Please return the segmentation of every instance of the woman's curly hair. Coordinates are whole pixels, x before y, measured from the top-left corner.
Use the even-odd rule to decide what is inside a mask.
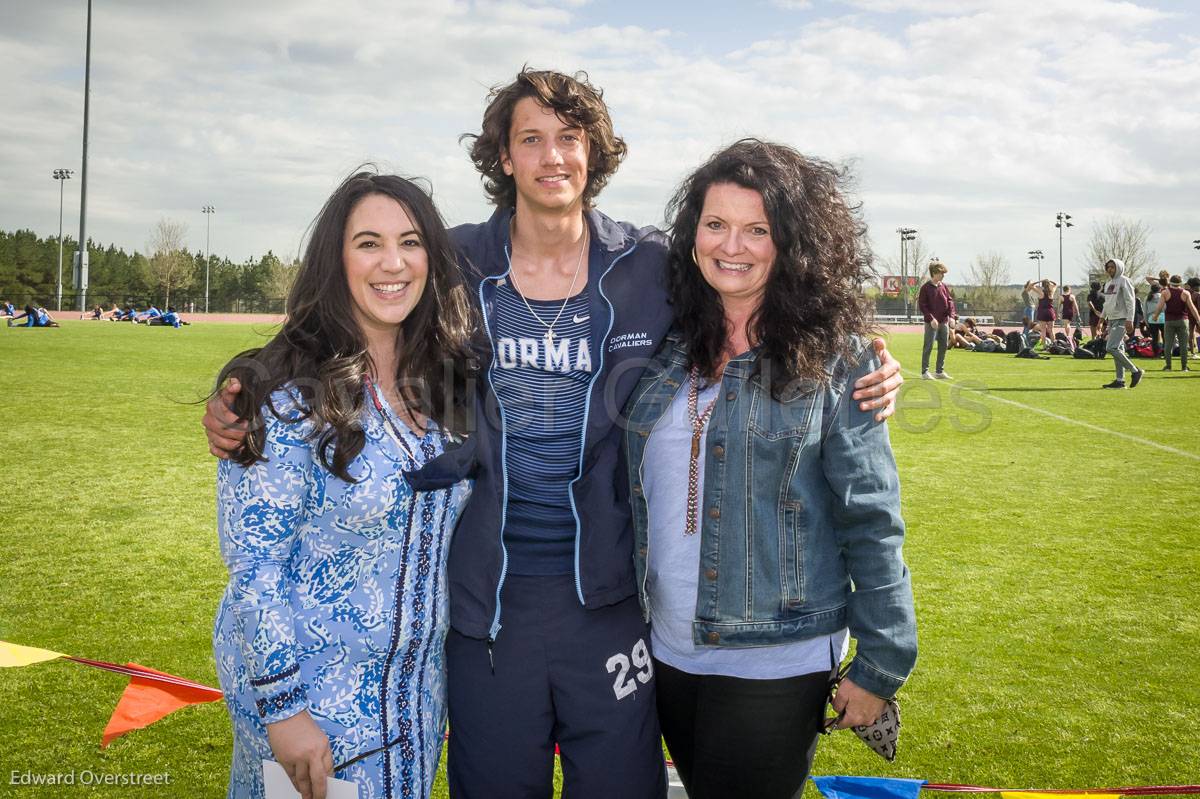
[[[850,180],[848,170],[804,155],[785,145],[750,138],[740,140],[714,155],[681,184],[666,209],[672,240],[670,251],[670,294],[691,366],[708,378],[715,377],[727,337],[722,299],[703,277],[693,257],[697,229],[708,189],[717,184],[731,184],[756,191],[761,195],[777,254],[759,306],[748,322],[748,340],[761,348],[755,369],[761,374],[766,363],[771,392],[777,399],[789,383],[800,380],[828,381],[825,364],[833,354],[852,359],[851,335],[866,337],[874,332],[873,309],[861,289],[875,275],[860,204],[850,205],[844,197]]]
[[[237,378],[242,386],[232,407],[249,428],[242,448],[232,460],[247,467],[264,458],[264,407],[281,419],[286,413],[272,403],[272,393],[283,388],[291,392],[302,418],[316,421],[318,457],[323,466],[343,480],[352,481],[347,468],[366,444],[361,419],[365,408],[364,383],[373,367],[365,338],[355,318],[343,261],[343,243],[346,221],[359,202],[372,195],[389,196],[401,205],[418,228],[428,261],[427,283],[415,306],[398,328],[397,386],[405,403],[452,432],[467,431],[476,361],[471,345],[476,316],[443,221],[428,194],[411,179],[360,171],[345,179],[325,204],[317,218],[287,301],[287,317],[279,333],[263,347],[241,352],[223,368],[216,382],[219,388],[227,378]]]
[[[627,152],[626,143],[614,133],[612,122],[600,90],[590,84],[586,73],[581,71],[572,76],[553,71],[537,71],[525,67],[512,83],[491,90],[480,134],[463,134],[459,140],[471,140],[470,156],[477,170],[483,176],[485,189],[494,205],[503,208],[516,208],[516,185],[514,179],[503,171],[502,160],[508,149],[513,110],[520,100],[531,96],[542,106],[553,110],[561,120],[580,127],[585,133],[589,144],[588,180],[583,196],[584,206],[590,208],[594,200],[617,169]]]

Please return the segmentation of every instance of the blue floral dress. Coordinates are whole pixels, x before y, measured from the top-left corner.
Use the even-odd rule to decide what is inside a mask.
[[[218,469],[218,528],[222,555],[231,578],[218,610],[214,633],[214,656],[234,729],[234,751],[228,797],[263,797],[261,760],[272,759],[264,725],[306,710],[329,737],[335,767],[377,749],[333,776],[357,782],[361,799],[429,796],[442,748],[445,720],[443,644],[448,627],[445,566],[451,533],[469,490],[466,483],[434,492],[413,492],[402,474],[441,454],[446,436],[433,425],[423,438],[413,434],[387,406],[374,406],[368,393],[363,419],[365,446],[348,468],[358,482],[346,483],[325,469],[315,455],[315,422],[303,419],[296,399],[281,390],[271,399],[282,420],[265,407],[264,461],[245,468],[223,460]]]

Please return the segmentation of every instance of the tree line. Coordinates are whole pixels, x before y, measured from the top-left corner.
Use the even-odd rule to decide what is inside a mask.
[[[173,306],[182,311],[203,311],[204,305],[206,260],[203,252],[189,252],[184,245],[187,232],[183,224],[164,219],[153,228],[146,254],[88,240],[89,264],[88,306],[102,305]],[[285,261],[269,250],[265,255],[238,263],[214,254],[207,259],[209,278],[209,311],[283,313],[285,298],[299,262],[292,259]],[[20,307],[27,303],[54,309],[60,245],[56,236],[40,237],[32,230],[0,231],[0,298]],[[78,305],[72,271],[72,256],[78,245],[75,239],[64,237],[62,249],[62,308],[69,311]]]

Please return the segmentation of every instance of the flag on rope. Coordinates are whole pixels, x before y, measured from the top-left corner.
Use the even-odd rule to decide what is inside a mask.
[[[19,667],[64,657],[64,654],[44,649],[19,645],[4,641],[0,641],[0,667]]]
[[[118,664],[75,657],[52,651],[0,641],[0,667],[19,667],[60,658],[84,665],[128,676],[130,679],[103,733],[101,747],[106,747],[116,738],[128,732],[145,727],[186,706],[217,701],[224,698],[220,690],[173,675],[132,663]]]
[[[1121,799],[1121,794],[1115,793],[1064,793],[1058,792],[1052,793],[1029,791],[1000,791],[1002,799]]]
[[[916,799],[926,781],[914,779],[838,776],[815,776],[810,778],[826,799]]]
[[[101,747],[105,748],[116,738],[128,732],[148,726],[175,711],[187,706],[221,700],[224,696],[219,690],[188,681],[129,662],[126,667],[143,673],[132,675],[103,733]]]

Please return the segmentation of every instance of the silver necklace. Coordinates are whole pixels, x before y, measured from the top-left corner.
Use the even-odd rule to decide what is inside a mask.
[[[589,231],[585,223],[583,237],[575,271],[567,295],[552,322],[548,324],[535,312],[518,285],[515,270],[511,270],[513,286],[531,314],[542,326],[546,328],[546,332],[543,337],[548,343],[553,341],[555,337],[553,329],[561,317],[569,301],[574,294],[574,290],[581,268],[583,257],[586,251],[589,238]]]

